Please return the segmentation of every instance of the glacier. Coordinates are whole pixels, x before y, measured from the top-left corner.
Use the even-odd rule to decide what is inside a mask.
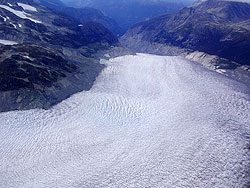
[[[207,70],[198,64],[178,56],[160,56],[145,54],[137,54],[118,57],[102,62],[107,66],[99,76],[91,90],[78,93],[48,110],[34,109],[36,110],[4,112],[0,114],[0,188],[7,188],[11,187],[20,188],[153,188],[185,188],[190,187],[219,188],[241,188],[246,187],[249,179],[249,144],[250,102],[249,91],[247,87],[218,73]]]

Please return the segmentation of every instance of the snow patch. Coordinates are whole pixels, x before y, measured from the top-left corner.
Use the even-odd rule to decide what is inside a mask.
[[[32,60],[34,58],[32,58],[28,56],[22,56],[25,58]]]
[[[223,69],[218,69],[215,71],[221,74],[225,73],[227,71]]]
[[[17,26],[11,22],[10,23],[16,30],[17,28]]]
[[[8,19],[3,16],[1,14],[0,17],[4,19],[4,22],[8,21],[6,20]]]
[[[17,16],[23,19],[28,19],[36,23],[42,23],[42,22],[32,18],[29,16],[33,16],[23,11],[19,11],[11,8],[5,5],[0,5],[0,9],[1,8],[5,9],[11,12]]]
[[[110,58],[111,57],[108,53],[104,55],[105,57]]]
[[[17,42],[8,40],[0,40],[0,44],[7,45],[12,45],[19,44]]]
[[[35,7],[25,4],[21,3],[17,3],[19,7],[20,6],[21,7],[25,10],[34,11],[32,12],[37,12],[37,9]]]

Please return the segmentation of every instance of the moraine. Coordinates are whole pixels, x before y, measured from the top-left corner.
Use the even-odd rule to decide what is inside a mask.
[[[160,188],[201,187],[245,187],[249,178],[247,174],[249,159],[248,155],[250,108],[249,90],[244,86],[217,73],[205,70],[199,65],[188,61],[180,57],[157,56],[145,54],[138,54],[134,56],[123,56],[105,61],[106,67],[99,76],[91,90],[78,93],[48,110],[15,111],[0,114],[0,187],[37,188],[74,188],[83,187],[100,188],[104,187],[113,188],[155,187]]]

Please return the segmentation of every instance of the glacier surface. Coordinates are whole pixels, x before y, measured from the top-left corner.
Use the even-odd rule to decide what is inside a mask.
[[[106,67],[97,79],[91,90],[78,93],[48,110],[15,111],[0,114],[0,188],[7,188],[118,188],[185,188],[189,187],[218,188],[241,188],[246,187],[249,179],[249,137],[250,107],[249,96],[244,86],[217,73],[208,71],[200,66],[181,57],[172,57],[143,54],[118,57],[105,62]]]

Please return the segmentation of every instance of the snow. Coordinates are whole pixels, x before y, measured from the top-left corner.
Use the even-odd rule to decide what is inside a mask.
[[[20,6],[25,10],[27,10],[37,12],[37,9],[34,7],[26,4],[20,3],[17,3],[19,7]]]
[[[0,44],[7,45],[12,45],[19,44],[17,42],[8,40],[0,40]]]
[[[32,58],[28,56],[22,56],[25,58],[32,60],[34,58]]]
[[[78,93],[48,110],[15,111],[0,114],[0,177],[1,187],[35,188],[46,188],[50,187],[71,188],[87,187],[94,188],[182,188],[186,187],[223,188],[235,187],[242,188],[249,180],[247,175],[249,160],[248,154],[250,111],[249,95],[245,94],[242,85],[215,72],[209,71],[200,66],[180,57],[157,56],[145,54],[139,54],[134,56],[123,56],[106,61],[106,67],[97,79],[91,90]]]
[[[8,19],[3,16],[1,14],[0,17],[4,19],[4,22],[8,21],[6,20]]]
[[[110,58],[110,55],[108,53],[104,55],[105,57]]]
[[[16,30],[17,28],[17,26],[11,22],[10,23]]]
[[[226,72],[226,70],[224,69],[218,69],[215,71],[222,74]]]
[[[0,9],[1,8],[5,9],[11,12],[17,16],[23,19],[28,19],[36,23],[43,23],[30,17],[30,16],[33,16],[23,11],[19,11],[11,8],[11,7],[4,5],[0,5]]]

